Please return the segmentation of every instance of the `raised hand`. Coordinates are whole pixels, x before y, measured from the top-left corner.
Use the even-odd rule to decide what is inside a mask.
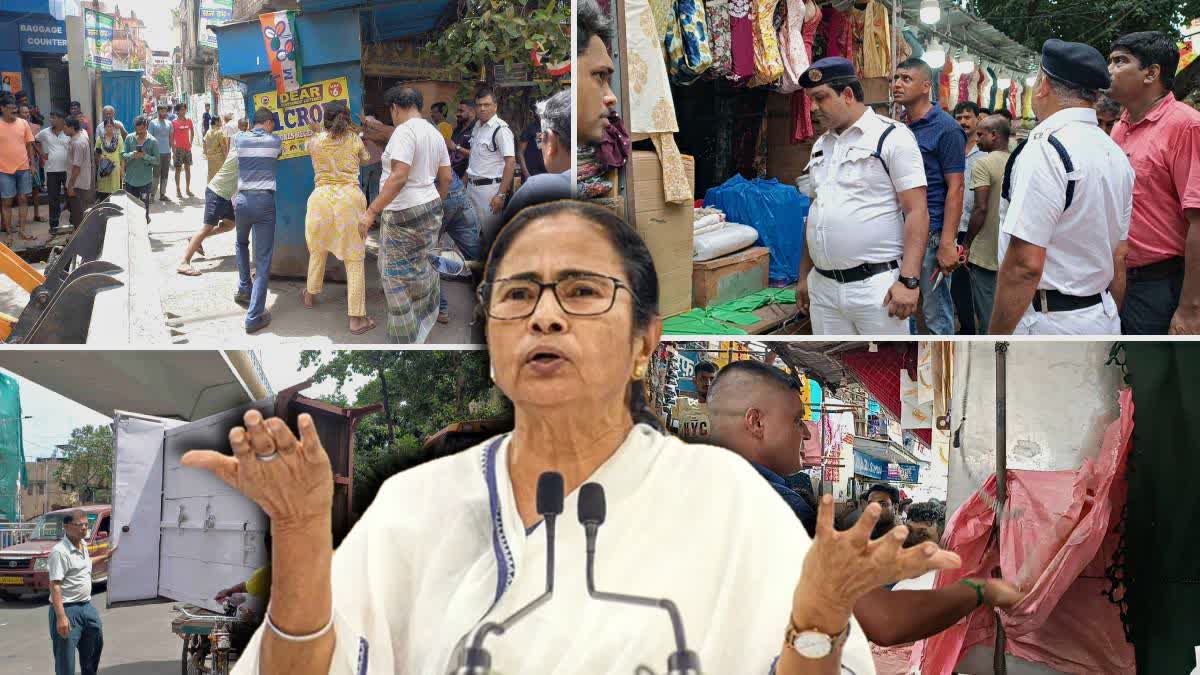
[[[826,494],[819,505],[815,539],[805,558],[800,581],[795,589],[794,606],[799,607],[816,603],[842,609],[848,617],[857,600],[868,592],[903,579],[916,577],[931,570],[958,568],[962,562],[957,554],[940,549],[936,544],[929,542],[907,549],[901,547],[908,534],[907,526],[899,526],[877,540],[871,540],[870,535],[882,512],[878,504],[870,504],[853,527],[847,531],[837,532],[834,528],[833,498]]]
[[[333,483],[332,468],[315,429],[311,416],[302,413],[297,420],[301,438],[297,438],[280,418],[264,419],[259,411],[251,409],[244,416],[245,427],[234,427],[228,434],[234,453],[233,457],[211,450],[190,450],[181,460],[184,466],[209,470],[231,486],[254,501],[267,513],[275,530],[297,527],[303,528],[315,520],[328,518],[332,507]]]

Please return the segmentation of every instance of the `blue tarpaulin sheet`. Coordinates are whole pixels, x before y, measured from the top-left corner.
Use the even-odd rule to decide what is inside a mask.
[[[19,500],[20,490],[27,482],[23,449],[21,404],[18,383],[14,378],[0,372],[0,522],[18,522]]]
[[[769,278],[773,285],[787,285],[797,281],[800,258],[805,244],[804,227],[811,200],[794,187],[780,182],[776,179],[760,179],[748,180],[736,174],[724,183],[706,191],[704,206],[718,208],[725,212],[728,221],[752,226],[760,233],[756,246],[766,246],[770,251]]]

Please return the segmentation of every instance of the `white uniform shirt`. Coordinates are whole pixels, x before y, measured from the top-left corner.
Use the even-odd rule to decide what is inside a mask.
[[[869,107],[860,118],[840,135],[829,130],[815,142],[808,167],[816,199],[809,211],[806,230],[808,251],[815,267],[826,270],[842,270],[866,263],[884,263],[898,260],[903,256],[904,220],[897,193],[927,185],[920,149],[912,132],[905,125],[877,115]],[[890,123],[896,126],[884,143],[880,159],[873,156],[880,137]]]
[[[64,132],[55,133],[51,126],[45,126],[37,135],[35,139],[41,146],[43,153],[47,156],[44,165],[44,170],[48,172],[67,172],[69,163],[69,147],[70,137]]]
[[[966,186],[964,190],[963,211],[958,230],[961,233],[965,233],[969,228],[969,222],[971,213],[973,209],[975,197],[974,191],[969,188],[970,179],[973,167],[977,161],[988,154],[976,145],[971,152],[966,155],[966,161],[964,174]]]
[[[1087,296],[1105,292],[1113,278],[1114,252],[1119,242],[1127,238],[1132,208],[1134,172],[1125,154],[1115,142],[1099,128],[1095,111],[1089,108],[1067,108],[1052,115],[1036,126],[1013,166],[1010,184],[1011,201],[1000,227],[998,259],[1002,263],[1012,236],[1046,249],[1046,260],[1038,288],[1076,296]],[[1076,180],[1071,209],[1064,211],[1068,178],[1062,159],[1047,139],[1052,131],[1067,150],[1075,169],[1069,177]]]
[[[403,188],[385,209],[397,211],[425,204],[440,198],[435,182],[439,167],[450,165],[449,155],[443,138],[437,128],[422,118],[413,118],[395,128],[381,156],[382,169],[380,186],[386,183],[391,173],[393,160],[410,165],[408,176]]]
[[[595,582],[599,590],[673,599],[682,615],[689,647],[697,653],[706,673],[726,675],[768,675],[779,652],[810,539],[796,516],[747,461],[728,450],[683,442],[639,424],[617,451],[588,478],[605,488],[607,513],[596,543]],[[502,620],[543,592],[547,554],[544,523],[527,534],[518,512],[508,471],[508,439],[421,465],[390,478],[333,556],[332,575],[336,639],[330,674],[393,673],[440,675],[449,671],[462,640],[482,621]],[[556,531],[554,595],[504,634],[491,636],[485,644],[497,672],[548,675],[630,675],[640,663],[661,666],[675,646],[668,617],[662,610],[596,601],[586,594],[584,532],[577,519],[578,490],[566,495]],[[875,675],[872,657],[862,629],[852,617],[850,635],[842,654],[843,673]],[[236,675],[257,674],[261,627],[234,666]],[[677,467],[687,464],[690,479],[681,485]]]
[[[473,129],[470,144],[470,154],[467,174],[479,178],[501,178],[503,174],[505,157],[515,157],[515,150],[513,133],[506,122],[495,114],[487,123],[477,122]],[[495,146],[491,143],[495,133]],[[495,132],[497,127],[501,128],[500,132]]]
[[[61,581],[62,601],[65,603],[79,602],[90,600],[92,589],[92,562],[86,541],[81,541],[81,546],[75,546],[65,535],[53,548],[49,554],[47,566],[50,581]]]

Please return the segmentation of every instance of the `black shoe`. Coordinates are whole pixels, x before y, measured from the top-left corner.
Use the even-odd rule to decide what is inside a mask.
[[[236,293],[234,297],[234,302],[239,305],[244,307],[248,307],[250,303],[251,299],[250,294],[240,293]]]
[[[248,334],[252,334],[268,326],[271,322],[271,316],[269,312],[265,312],[258,321],[245,327],[245,332]]]

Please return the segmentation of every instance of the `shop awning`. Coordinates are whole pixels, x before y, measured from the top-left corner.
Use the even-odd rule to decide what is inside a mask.
[[[935,35],[943,42],[955,46],[964,47],[973,55],[995,61],[1027,73],[1032,72],[1040,61],[1040,55],[1012,39],[982,18],[970,13],[951,3],[941,3],[941,18],[937,24],[931,26],[920,22],[916,19],[920,11],[921,0],[900,0],[901,9],[909,25],[928,35]],[[894,0],[883,0],[890,7]]]
[[[858,436],[854,440],[854,450],[886,463],[911,464],[919,464],[919,460],[894,443],[887,441]]]

